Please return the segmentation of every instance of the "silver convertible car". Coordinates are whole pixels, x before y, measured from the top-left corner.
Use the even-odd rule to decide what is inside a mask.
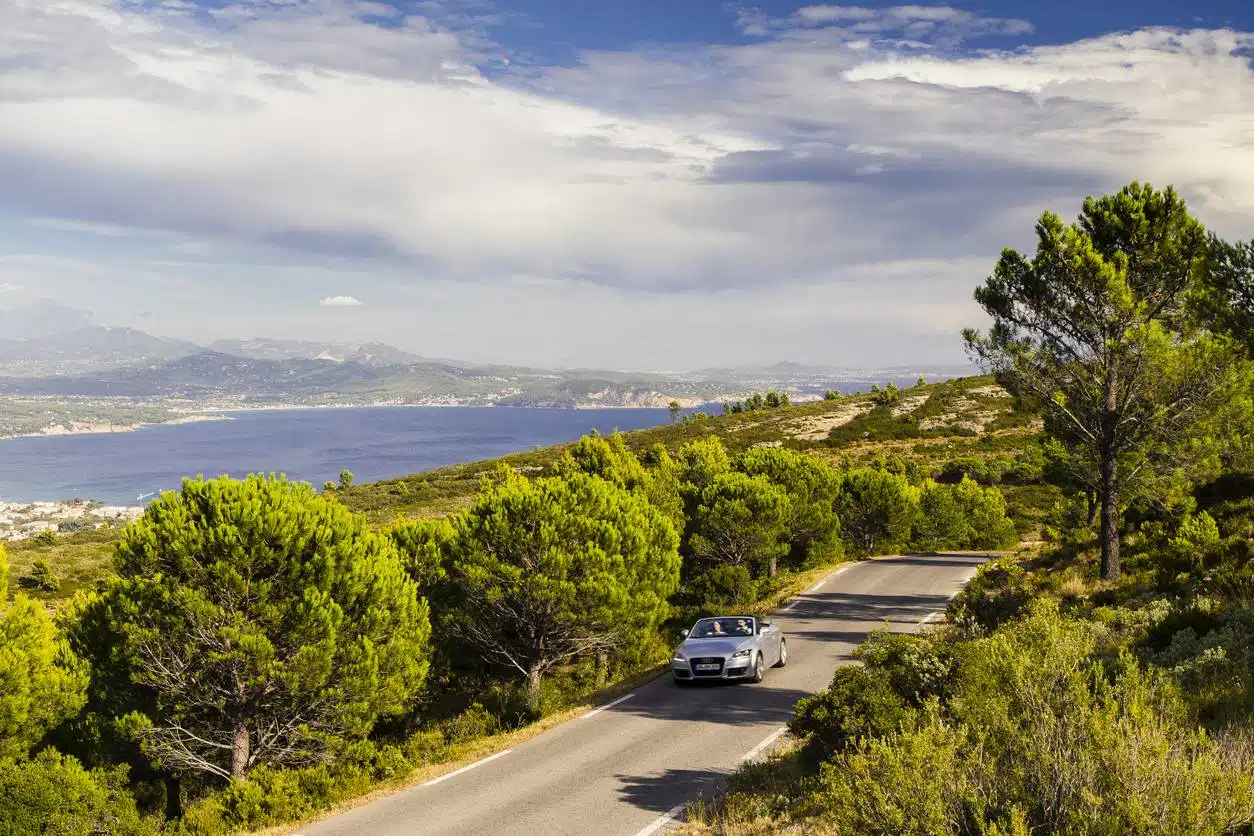
[[[781,630],[768,621],[749,616],[721,616],[700,619],[691,629],[680,633],[684,640],[674,652],[671,665],[674,680],[678,684],[707,680],[747,680],[761,683],[766,666],[783,667],[787,662],[787,645]]]

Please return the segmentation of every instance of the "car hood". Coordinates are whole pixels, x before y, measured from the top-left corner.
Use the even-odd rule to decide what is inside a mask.
[[[686,640],[679,646],[679,651],[688,657],[701,656],[729,656],[737,650],[754,646],[753,639],[746,637],[741,638],[709,639]]]

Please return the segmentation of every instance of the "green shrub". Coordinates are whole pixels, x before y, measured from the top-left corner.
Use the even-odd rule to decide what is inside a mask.
[[[499,730],[498,720],[482,704],[475,703],[455,717],[442,723],[441,730],[446,744],[453,745],[469,742],[488,736]]]
[[[126,784],[126,768],[120,767],[110,770],[87,770],[73,757],[63,755],[52,749],[45,749],[29,761],[0,761],[0,836],[26,836],[39,833],[72,836],[99,834],[122,836],[159,833],[153,822],[142,819]]]
[[[29,579],[32,586],[42,591],[55,593],[60,589],[61,581],[49,563],[44,558],[38,558],[33,562],[30,572]]]
[[[805,741],[808,754],[816,760],[823,760],[843,751],[861,739],[885,737],[897,731],[912,718],[914,711],[893,689],[881,672],[868,670],[860,666],[845,666],[837,669],[828,689],[798,701],[788,727],[791,734]]]

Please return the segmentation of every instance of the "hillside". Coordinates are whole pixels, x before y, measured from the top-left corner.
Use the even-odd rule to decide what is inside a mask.
[[[1055,487],[1040,484],[1041,461],[1035,417],[1017,409],[1011,398],[988,377],[972,377],[901,390],[897,405],[875,405],[872,394],[798,404],[783,408],[716,416],[698,415],[679,423],[623,434],[629,448],[641,452],[659,443],[672,450],[691,440],[715,435],[733,453],[760,446],[778,446],[801,450],[836,464],[899,458],[898,467],[918,467],[942,480],[957,481],[965,472],[985,484],[999,484],[1007,498],[1008,510],[1023,538],[1034,538],[1045,515],[1060,495]],[[512,454],[502,459],[463,464],[334,492],[340,501],[378,526],[403,518],[420,519],[446,515],[469,505],[479,487],[481,477],[503,463],[531,475],[547,472],[571,444]],[[20,541],[9,546],[14,580],[24,577],[36,559],[50,560],[65,581],[58,595],[67,596],[77,589],[91,586],[104,574],[116,529],[57,536],[55,542]]]

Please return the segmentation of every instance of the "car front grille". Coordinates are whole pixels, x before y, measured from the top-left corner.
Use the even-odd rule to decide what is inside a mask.
[[[723,658],[711,657],[704,657],[700,658],[693,658],[689,660],[695,677],[721,676],[724,662]],[[699,670],[697,665],[716,664],[718,667],[712,670]]]

